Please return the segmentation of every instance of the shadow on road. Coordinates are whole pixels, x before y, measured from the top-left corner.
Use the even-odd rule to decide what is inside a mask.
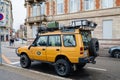
[[[31,67],[29,69],[41,72],[49,74],[58,76],[55,71],[54,68],[54,66],[50,64],[46,63],[37,62],[33,63]],[[65,78],[76,79],[74,80],[79,79],[81,79],[84,80],[82,79],[87,80],[93,80],[89,78],[91,78],[90,75],[91,77],[91,72],[90,74],[88,69],[87,71],[85,68],[81,69],[80,71],[76,71],[71,74],[71,75]]]

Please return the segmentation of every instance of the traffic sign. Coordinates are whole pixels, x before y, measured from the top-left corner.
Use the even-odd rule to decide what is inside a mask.
[[[3,13],[2,15],[0,12],[0,21],[4,19]]]

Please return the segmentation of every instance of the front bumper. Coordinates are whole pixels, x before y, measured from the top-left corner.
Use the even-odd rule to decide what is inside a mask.
[[[92,57],[83,58],[79,58],[79,63],[91,63],[95,64],[96,63],[95,58],[94,56],[90,56]]]
[[[19,56],[21,55],[18,53],[18,47],[15,51],[16,55]]]

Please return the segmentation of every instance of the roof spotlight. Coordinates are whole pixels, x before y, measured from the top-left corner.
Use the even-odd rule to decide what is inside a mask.
[[[89,26],[89,21],[87,20],[82,20],[82,26]]]
[[[98,25],[96,23],[92,22],[91,21],[90,26],[92,28],[94,28]]]

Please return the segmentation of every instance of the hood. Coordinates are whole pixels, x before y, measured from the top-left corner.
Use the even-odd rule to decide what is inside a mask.
[[[114,47],[110,47],[113,48],[120,49],[120,46],[112,46]]]

